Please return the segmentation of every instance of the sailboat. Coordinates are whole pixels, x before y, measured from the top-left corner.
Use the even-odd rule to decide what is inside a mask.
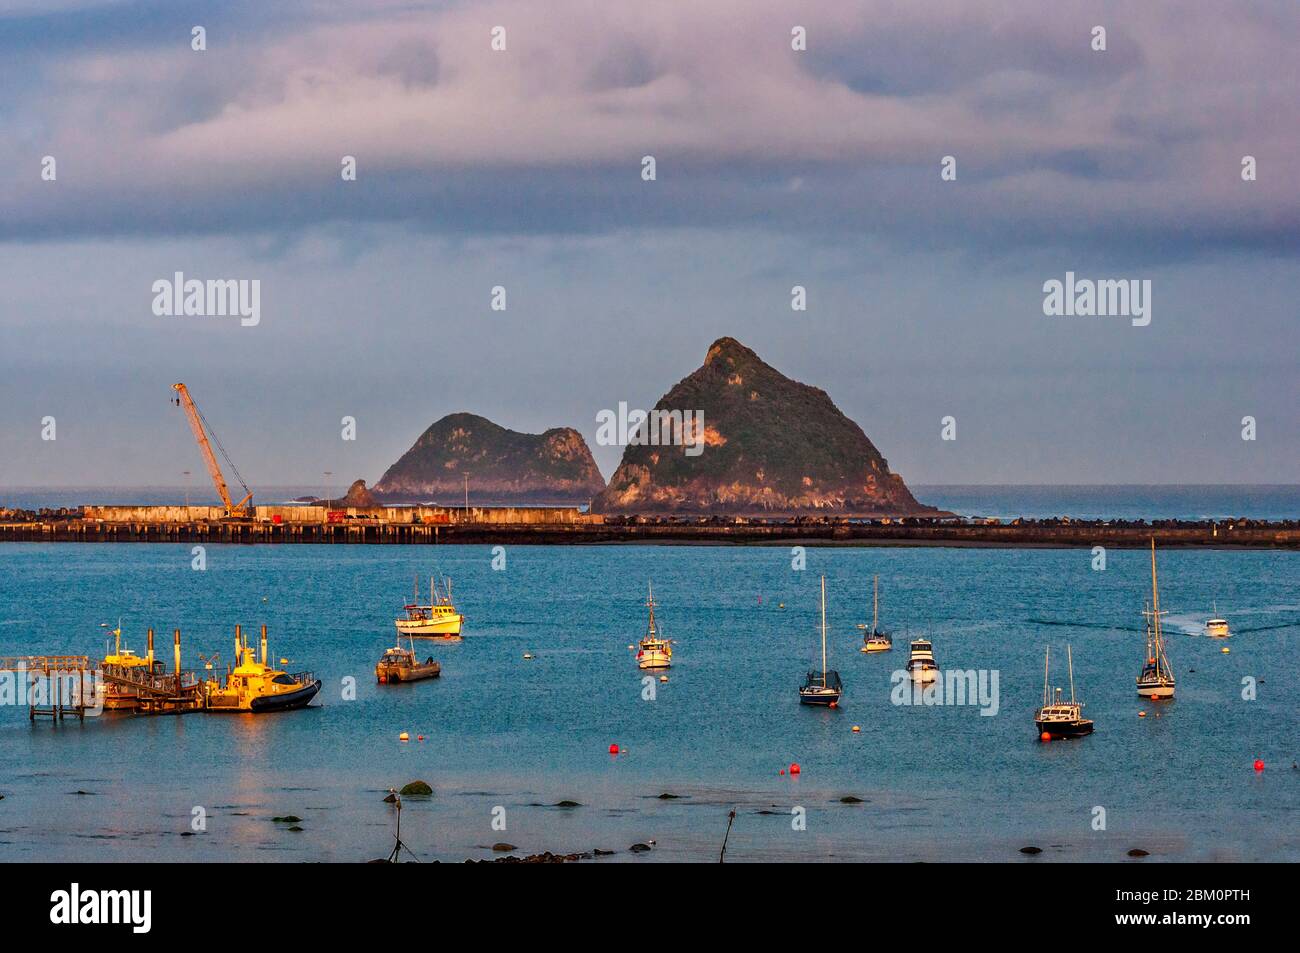
[[[464,616],[456,611],[451,596],[451,579],[446,579],[446,595],[439,593],[434,578],[430,578],[430,594],[429,605],[419,604],[419,586],[417,577],[413,602],[404,606],[406,617],[395,619],[395,627],[400,635],[456,641],[460,640]]]
[[[821,576],[821,640],[822,662],[821,670],[809,671],[804,683],[799,690],[799,697],[802,704],[836,707],[842,694],[842,684],[838,672],[827,669],[826,634],[827,630],[826,615],[825,576]]]
[[[1062,689],[1057,687],[1053,698],[1048,685],[1050,669],[1050,645],[1045,656],[1045,677],[1042,706],[1036,712],[1035,721],[1041,736],[1046,736],[1045,740],[1057,738],[1078,737],[1091,733],[1094,727],[1093,722],[1081,716],[1083,704],[1076,701],[1072,669],[1072,652],[1067,644],[1067,653],[1071,694],[1069,703],[1062,700]]]
[[[860,651],[864,653],[872,653],[892,650],[892,636],[888,633],[878,629],[878,574],[873,578],[873,620],[869,630],[865,624],[859,624],[858,628],[863,630],[864,643]]]
[[[1146,619],[1146,654],[1144,666],[1136,681],[1138,695],[1150,699],[1168,699],[1175,695],[1175,679],[1166,656],[1161,621],[1162,612],[1159,606],[1154,537],[1151,541],[1152,599],[1143,614]]]
[[[649,612],[648,628],[645,636],[640,640],[636,657],[640,669],[659,669],[671,667],[672,643],[662,637],[656,625],[654,611],[656,604],[653,598],[652,584],[648,584],[648,599],[646,605]]]

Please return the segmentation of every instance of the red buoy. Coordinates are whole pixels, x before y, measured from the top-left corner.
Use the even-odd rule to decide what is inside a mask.
[[[1040,740],[1046,742],[1051,741],[1051,736],[1049,732],[1045,731],[1040,735]]]
[[[608,750],[611,755],[615,755],[619,754],[620,750],[618,744],[611,744]]]
[[[784,768],[783,768],[779,770],[779,775],[784,776],[786,772]]]
[[[791,775],[796,775],[801,773],[801,769],[799,763],[791,763],[789,770]]]
[[[1264,771],[1265,765],[1264,761],[1260,759],[1256,759],[1254,763],[1254,767],[1255,771],[1260,772]]]

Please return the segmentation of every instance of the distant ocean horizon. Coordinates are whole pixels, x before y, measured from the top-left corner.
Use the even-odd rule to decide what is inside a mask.
[[[1066,516],[1075,519],[1170,519],[1193,520],[1243,518],[1275,520],[1300,518],[1300,484],[1222,484],[1188,485],[1135,484],[1095,485],[1006,484],[1002,485],[957,484],[953,485],[918,484],[911,489],[920,502],[967,517],[1011,519],[1019,517],[1033,519]],[[113,505],[203,505],[217,502],[204,486],[87,487],[0,487],[0,507],[27,509],[54,508],[92,504]],[[273,485],[255,489],[255,502],[281,504],[307,497],[341,497],[347,487]],[[470,505],[493,505],[498,501],[474,498],[471,491]],[[436,501],[442,505],[460,506],[461,498]]]

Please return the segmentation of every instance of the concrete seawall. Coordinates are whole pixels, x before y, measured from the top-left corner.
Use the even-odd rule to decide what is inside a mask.
[[[854,521],[841,519],[773,520],[602,518],[571,509],[502,508],[498,509],[380,508],[373,510],[326,511],[317,507],[259,507],[259,519],[231,521],[212,518],[210,508],[189,508],[180,519],[161,519],[155,510],[187,510],[183,508],[86,508],[82,517],[0,522],[0,542],[125,542],[281,544],[538,544],[553,545],[646,544],[769,545],[874,545],[1032,547],[1145,547],[1153,536],[1160,547],[1300,548],[1300,522],[1227,521],[1216,523],[1087,523],[1056,521],[1004,523],[977,523],[946,520]],[[111,509],[114,519],[103,518]]]

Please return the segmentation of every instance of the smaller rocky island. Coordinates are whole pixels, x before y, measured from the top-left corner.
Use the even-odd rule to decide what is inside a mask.
[[[414,503],[423,502],[460,503],[467,489],[475,504],[585,505],[606,486],[585,440],[576,430],[566,427],[550,429],[539,435],[511,431],[479,415],[455,412],[440,419],[430,426],[407,452],[385,472],[369,493],[380,503]]]

